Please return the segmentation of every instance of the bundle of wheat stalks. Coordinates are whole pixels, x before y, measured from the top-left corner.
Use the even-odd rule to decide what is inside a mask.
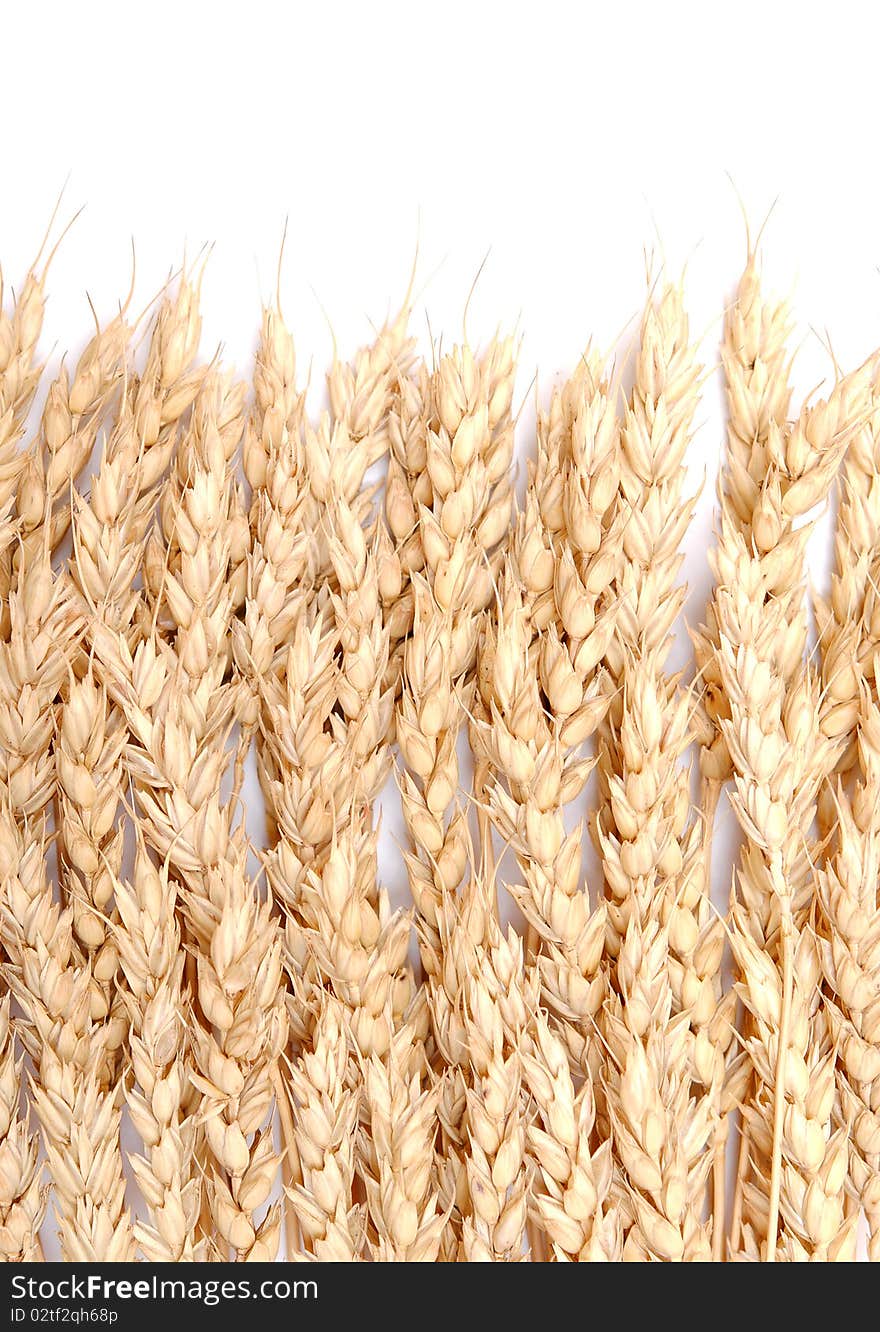
[[[409,301],[349,363],[333,360],[324,411],[311,413],[280,307],[265,309],[251,382],[200,360],[199,273],[179,275],[143,321],[119,312],[51,384],[32,432],[47,266],[38,260],[0,316],[0,931],[0,1245],[4,1258],[139,1261],[318,1260],[410,1261],[852,1259],[864,1228],[871,1257],[880,1257],[880,713],[874,655],[880,638],[880,353],[792,414],[788,311],[765,301],[752,255],[725,318],[722,354],[729,418],[711,596],[689,678],[669,670],[670,635],[683,609],[680,549],[694,509],[684,470],[702,379],[679,286],[653,288],[642,317],[628,394],[592,346],[540,416],[522,504],[513,493],[515,344],[508,338],[419,355],[408,328]],[[378,798],[392,773],[405,824],[412,910],[394,909],[377,878]],[[710,904],[712,827],[722,792],[740,820],[742,845],[726,918]],[[837,493],[835,565],[829,598],[808,601],[804,552],[814,521]],[[265,808],[243,807],[242,786],[254,761]],[[601,872],[584,872],[591,837]]]

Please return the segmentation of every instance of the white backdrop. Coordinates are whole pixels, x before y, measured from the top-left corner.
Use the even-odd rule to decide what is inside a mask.
[[[137,261],[137,306],[144,306],[183,257],[213,243],[204,289],[204,343],[249,374],[261,300],[272,295],[284,219],[289,229],[280,284],[284,309],[318,397],[334,329],[341,351],[353,351],[405,289],[417,241],[420,255],[416,331],[460,339],[464,303],[485,257],[467,317],[471,341],[509,325],[522,332],[520,448],[527,452],[534,415],[533,374],[544,399],[555,375],[572,367],[589,336],[610,348],[643,305],[647,260],[676,276],[685,268],[690,310],[710,366],[716,359],[721,316],[745,257],[744,209],[756,230],[770,213],[762,243],[768,285],[791,296],[802,344],[795,381],[806,392],[829,374],[828,336],[843,367],[852,366],[880,341],[876,69],[880,16],[863,4],[668,4],[460,3],[188,4],[152,0],[147,4],[32,4],[0,18],[4,136],[0,167],[0,255],[5,279],[14,285],[26,270],[66,177],[62,217],[86,206],[53,263],[44,349],[51,366],[80,347],[90,331],[86,292],[105,316],[129,289],[132,238]],[[688,547],[689,615],[696,621],[706,599],[714,476],[724,435],[719,387],[709,380],[692,455],[694,486],[708,476]],[[387,838],[381,863],[399,886],[399,856]],[[724,897],[731,872],[722,837],[717,886]],[[820,540],[814,553],[818,577],[824,560]]]

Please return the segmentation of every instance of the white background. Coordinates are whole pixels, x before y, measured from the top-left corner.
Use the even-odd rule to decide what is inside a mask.
[[[0,255],[6,280],[14,285],[25,272],[66,177],[61,218],[86,205],[53,264],[44,350],[52,366],[89,336],[88,294],[106,317],[129,287],[132,238],[137,258],[137,306],[146,306],[173,267],[213,243],[204,289],[204,352],[223,344],[226,357],[249,374],[261,300],[271,298],[284,220],[289,228],[281,281],[284,311],[318,392],[331,349],[330,322],[343,352],[352,352],[405,289],[417,241],[421,290],[414,325],[428,347],[428,325],[448,341],[461,338],[463,304],[486,255],[467,318],[471,341],[515,325],[522,333],[520,449],[529,450],[536,370],[543,400],[555,375],[571,367],[589,337],[612,349],[643,304],[647,262],[685,276],[690,308],[708,366],[715,364],[721,317],[745,258],[744,208],[755,232],[771,211],[762,243],[768,287],[791,295],[802,346],[795,375],[800,391],[812,390],[830,371],[825,330],[843,367],[854,365],[880,341],[877,104],[878,16],[867,4],[662,4],[417,4],[186,4],[153,0],[143,4],[20,4],[1,18],[3,135],[0,169]],[[689,614],[697,620],[707,591],[714,476],[724,435],[718,385],[709,380],[692,455],[694,487],[708,477],[688,548]],[[729,884],[731,844],[722,839],[717,882],[723,897]],[[382,865],[399,881],[399,858],[388,843]]]
[[[6,9],[2,21],[4,126],[0,176],[0,263],[13,285],[27,268],[63,183],[62,219],[85,207],[53,263],[44,348],[51,362],[81,346],[90,328],[86,292],[104,317],[128,291],[133,243],[137,261],[136,307],[144,307],[180,260],[213,245],[204,288],[204,341],[249,374],[261,300],[272,297],[284,220],[289,227],[281,280],[284,311],[319,394],[335,331],[342,352],[354,350],[404,290],[419,243],[418,332],[459,339],[467,294],[485,257],[469,311],[468,332],[474,342],[499,326],[522,331],[522,448],[528,449],[536,370],[542,399],[556,374],[571,367],[589,337],[612,349],[641,309],[648,260],[674,277],[685,270],[690,311],[709,366],[715,363],[721,316],[745,257],[744,209],[755,233],[769,215],[762,244],[768,286],[792,298],[803,346],[796,373],[800,388],[810,390],[829,373],[826,334],[845,368],[860,360],[878,339],[880,302],[876,69],[880,16],[867,4],[611,4],[517,3],[209,4],[153,0],[148,4],[35,4]],[[694,450],[695,483],[709,473],[688,572],[699,605],[707,585],[705,553],[722,427],[717,384],[709,382]]]

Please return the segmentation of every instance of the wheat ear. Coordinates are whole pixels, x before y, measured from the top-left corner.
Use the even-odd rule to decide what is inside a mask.
[[[71,913],[56,904],[46,872],[45,845],[26,828],[17,828],[11,819],[4,830],[6,853],[3,893],[3,944],[9,960],[3,972],[24,1015],[17,1028],[35,1069],[29,1080],[31,1098],[40,1124],[60,1228],[62,1256],[69,1261],[130,1261],[134,1255],[131,1225],[125,1202],[119,1135],[121,1083],[115,1078],[106,1022],[92,1022],[90,1007],[92,980],[89,966],[78,961],[73,941]]]
[[[513,425],[510,413],[514,367],[511,343],[494,341],[479,359],[466,346],[442,358],[431,379],[425,469],[430,480],[432,500],[418,509],[425,570],[414,580],[415,622],[405,649],[403,689],[397,716],[397,733],[403,765],[401,786],[404,814],[414,849],[407,862],[412,893],[421,919],[422,959],[425,970],[433,973],[439,967],[435,917],[445,895],[459,884],[465,865],[465,828],[455,803],[459,775],[455,747],[476,659],[479,616],[492,599],[491,561],[508,526],[511,500],[510,466],[513,443]]]
[[[621,433],[621,468],[618,510],[623,526],[623,555],[616,583],[620,605],[606,661],[621,686],[600,755],[603,784],[597,827],[609,900],[610,991],[604,1015],[608,1048],[608,1109],[614,1134],[618,1183],[631,1223],[624,1252],[639,1259],[700,1260],[710,1256],[711,1228],[702,1223],[705,1186],[711,1159],[708,1149],[718,1122],[721,1059],[715,1056],[729,1041],[730,1011],[720,1006],[723,933],[710,908],[702,863],[700,825],[691,821],[687,772],[681,762],[691,738],[689,696],[665,670],[669,630],[682,605],[684,590],[676,585],[682,539],[693,510],[693,500],[683,498],[684,458],[697,401],[698,371],[679,288],[668,286],[645,309],[633,392]]]
[[[145,841],[169,864],[179,882],[182,912],[195,949],[194,1001],[189,1016],[192,1038],[190,1079],[201,1095],[195,1112],[213,1246],[218,1254],[255,1258],[274,1257],[280,1231],[280,1212],[275,1206],[259,1221],[256,1215],[269,1195],[279,1166],[268,1126],[274,1107],[274,1079],[286,1033],[277,924],[246,869],[247,846],[242,830],[231,831],[232,809],[219,790],[230,756],[222,743],[234,708],[233,686],[225,682],[229,660],[228,638],[234,595],[228,578],[231,559],[230,514],[235,514],[233,467],[243,419],[241,388],[213,373],[207,377],[194,406],[185,459],[179,457],[163,514],[168,568],[163,582],[156,581],[156,618],[170,642],[145,639],[132,654],[123,635],[102,644],[108,688],[123,709],[132,736],[125,757],[136,791]]]
[[[343,1011],[333,996],[323,995],[316,1020],[313,1047],[304,1051],[291,1070],[290,1086],[300,1178],[289,1191],[309,1252],[317,1261],[355,1261],[360,1259],[364,1236],[363,1208],[354,1200],[355,1148],[358,1107],[356,1094],[345,1086],[348,1054]]]
[[[804,573],[804,551],[813,523],[804,520],[813,506],[826,499],[844,451],[863,412],[871,376],[870,363],[837,383],[827,399],[805,407],[793,426],[785,422],[789,404],[787,337],[790,323],[786,305],[769,305],[762,295],[756,258],[751,254],[734,303],[726,317],[723,355],[729,407],[728,456],[720,486],[723,531],[740,536],[753,550],[766,577],[766,595],[779,597],[788,608],[788,621],[778,629],[784,640],[777,663],[787,679],[799,669],[805,643],[805,624],[801,616],[800,599]],[[705,684],[701,760],[703,776],[703,816],[710,829],[721,785],[732,771],[724,727],[731,716],[731,704],[722,682],[717,593],[705,626],[694,637],[699,673]],[[743,1193],[737,1184],[730,1244],[737,1249]],[[731,1072],[731,1096],[746,1095],[742,1080],[743,1060],[737,1060]],[[745,1123],[740,1148],[740,1182],[749,1157],[749,1129]],[[835,697],[827,692],[822,695],[823,728],[834,713]],[[752,894],[750,907],[765,923],[773,893],[761,907]],[[747,893],[757,876],[748,874],[740,882]],[[834,765],[837,751],[827,748],[824,759]]]
[[[421,505],[431,506],[432,486],[427,467],[427,444],[431,398],[431,378],[425,363],[419,360],[412,374],[399,376],[388,420],[389,452],[384,494],[384,515],[391,546],[387,561],[389,577],[399,579],[393,595],[385,598],[385,616],[389,632],[389,672],[397,694],[402,678],[405,643],[413,627],[415,606],[412,577],[424,569],[425,561],[418,516]]]
[[[198,291],[183,277],[175,295],[164,298],[154,323],[143,378],[125,383],[113,427],[105,439],[88,498],[72,493],[73,554],[69,571],[80,600],[80,633],[86,645],[102,634],[136,635],[135,620],[142,603],[137,583],[143,552],[144,534],[153,516],[158,488],[174,448],[179,417],[186,412],[205,375],[191,369],[199,337]],[[81,945],[94,955],[93,973],[108,1009],[112,1001],[111,984],[116,971],[115,945],[106,928],[112,916],[112,881],[122,865],[123,825],[117,817],[127,734],[124,717],[86,664],[80,677],[72,676],[61,708],[56,747],[60,778],[59,827],[63,885],[74,912],[75,927]]]
[[[721,355],[727,407],[727,450],[718,489],[723,503],[744,535],[751,533],[756,517],[759,532],[767,505],[763,498],[770,470],[771,444],[786,430],[792,391],[789,384],[791,321],[787,303],[770,304],[762,293],[757,255],[751,250],[734,298],[725,314]],[[712,820],[721,784],[733,775],[720,723],[730,712],[723,689],[717,655],[718,637],[717,609],[710,600],[706,625],[693,634],[697,671],[703,687],[700,714],[705,722],[700,759],[705,817]]]
[[[530,624],[518,580],[511,576],[503,587],[495,625],[488,628],[481,666],[483,699],[491,720],[472,728],[479,753],[486,755],[492,776],[488,801],[492,821],[515,852],[523,881],[509,888],[542,945],[538,958],[544,1001],[556,1016],[578,1067],[586,1067],[592,1042],[593,1022],[605,992],[600,967],[605,931],[605,911],[601,904],[594,913],[581,881],[582,827],[566,834],[563,818],[565,807],[580,794],[592,765],[578,755],[579,741],[593,729],[608,705],[600,689],[584,688],[575,676],[566,694],[549,687],[548,694],[560,707],[561,716],[543,709],[535,657],[543,648],[540,636],[533,647]],[[554,641],[569,662],[558,635]]]
[[[8,961],[4,971],[4,981],[19,997],[28,1021],[21,1030],[29,1054],[42,1061],[44,1045],[57,1031],[56,996],[50,997],[48,1011],[39,996],[31,1005],[23,972],[26,963],[38,967],[51,957],[55,923],[42,915],[52,897],[45,875],[46,829],[57,782],[52,743],[58,692],[67,670],[66,657],[73,644],[73,618],[69,602],[53,576],[46,550],[26,566],[18,566],[6,601],[0,654],[0,806],[2,810],[3,944]],[[38,1246],[36,1233],[27,1238],[28,1213],[36,1228],[43,1212],[41,1172],[32,1173],[36,1149],[22,1121],[11,1117],[6,1130],[9,1244],[17,1232],[23,1245]],[[61,991],[57,1003],[63,1012],[66,1000],[65,985],[72,976],[69,943],[62,927],[57,963]],[[5,1079],[16,1067],[12,1043],[17,1035],[5,1032]],[[89,1025],[88,1004],[77,1020]],[[68,1111],[76,1092],[68,1081]]]
[[[130,334],[123,310],[103,328],[99,328],[79,359],[71,377],[64,367],[50,387],[36,438],[19,473],[16,495],[16,512],[21,539],[20,560],[25,561],[37,556],[44,546],[54,550],[68,529],[71,510],[69,500],[70,487],[90,459],[102,417],[106,412],[123,371],[123,365]]]
[[[537,1170],[531,1205],[536,1223],[548,1238],[555,1261],[617,1261],[622,1258],[623,1248],[620,1214],[611,1197],[612,1169],[612,1143],[609,1137],[594,1147],[596,1119],[591,1078],[587,1077],[578,1088],[573,1079],[565,1045],[552,1030],[544,1014],[536,1014],[534,1044],[521,1055],[524,1076],[536,1108],[535,1122],[528,1129],[528,1148]]]
[[[821,732],[818,680],[800,661],[804,612],[795,608],[796,592],[784,598],[770,596],[762,563],[724,516],[718,554],[718,597],[722,678],[730,700],[731,720],[723,726],[736,777],[733,804],[748,840],[730,923],[731,940],[740,978],[736,986],[751,1020],[742,1044],[755,1083],[744,1108],[753,1171],[743,1188],[743,1247],[748,1256],[762,1255],[768,1260],[846,1253],[854,1231],[843,1210],[845,1146],[828,1132],[834,1099],[834,1055],[818,993],[819,959],[808,916],[813,889],[810,837],[818,790],[835,747]],[[811,1180],[822,1179],[826,1218],[819,1227],[805,1200]],[[797,648],[793,673],[787,654],[792,640]],[[837,1168],[843,1150],[844,1174]]]
[[[271,1123],[275,1102],[275,1073],[287,1039],[279,930],[269,900],[261,900],[245,869],[246,848],[236,838],[227,843],[222,858],[195,889],[186,888],[182,895],[187,922],[198,946],[197,988],[198,1008],[192,1007],[189,1018],[195,1057],[192,1080],[201,1093],[196,1120],[203,1127],[210,1154],[205,1190],[222,1256],[228,1245],[239,1261],[272,1261],[277,1253],[281,1223],[280,1206],[272,1204],[261,1220],[257,1215],[269,1200],[281,1163],[273,1144]]]
[[[522,1153],[523,1101],[516,1052],[537,1002],[537,978],[523,973],[523,952],[500,934],[487,886],[473,867],[458,893],[446,893],[436,921],[443,969],[425,978],[432,1032],[442,1077],[438,1114],[441,1130],[440,1197],[449,1216],[441,1241],[442,1260],[510,1260],[522,1252],[526,1214],[527,1167]],[[500,1152],[497,1179],[492,1181],[492,1159]],[[480,1036],[476,1030],[484,1018],[489,1028]]]
[[[369,1247],[375,1262],[437,1262],[446,1215],[439,1205],[435,1144],[440,1083],[427,1081],[421,1069],[425,1053],[418,1053],[418,1034],[406,1023],[397,1029],[384,1059],[372,1054],[364,1069],[364,1097],[366,1113],[358,1150],[367,1196],[369,1217],[376,1234]]]
[[[383,1058],[389,1054],[394,1034],[414,1000],[414,988],[406,962],[411,923],[404,913],[392,911],[387,894],[377,886],[376,855],[376,832],[364,829],[362,814],[338,834],[320,870],[311,870],[303,886],[301,910],[305,923],[305,941],[323,979],[343,1005],[353,1052],[362,1068],[374,1057]],[[410,1025],[411,1035],[417,1027]]]
[[[815,598],[824,691],[823,726],[827,733],[840,738],[845,747],[837,762],[836,771],[844,780],[857,765],[857,733],[861,708],[860,681],[874,682],[874,661],[877,649],[877,578],[880,549],[880,489],[877,479],[880,462],[880,379],[875,378],[857,429],[851,433],[838,484],[838,503],[835,533],[835,566],[832,574],[830,598]],[[836,810],[834,786],[830,783],[820,795],[820,827],[825,833],[833,826]]]
[[[134,1174],[147,1208],[148,1220],[134,1223],[134,1236],[148,1261],[193,1261],[199,1254],[194,1242],[201,1205],[201,1181],[194,1162],[195,1127],[187,1107],[193,1096],[185,1055],[186,1034],[185,1015],[191,999],[183,977],[185,957],[177,913],[177,886],[165,865],[158,869],[149,858],[143,838],[139,833],[132,880],[114,883],[118,920],[114,933],[127,988],[126,999],[131,1025],[129,1041],[133,1082],[125,1091],[130,1117],[143,1143],[145,1153],[131,1157]]]
[[[39,1234],[46,1210],[48,1191],[38,1159],[37,1144],[19,1107],[23,1059],[16,1056],[15,1039],[10,1017],[11,1001],[8,994],[0,1003],[0,1260],[7,1262],[35,1262],[41,1257]]]
[[[407,358],[405,311],[346,367],[335,362],[328,386],[335,416],[324,413],[316,428],[304,419],[302,400],[294,392],[293,342],[277,318],[265,325],[257,383],[258,408],[262,408],[261,434],[252,426],[245,451],[255,491],[244,632],[238,649],[239,667],[252,693],[261,732],[257,746],[260,777],[275,832],[283,820],[284,866],[275,855],[277,885],[283,901],[294,911],[304,868],[326,856],[334,829],[343,827],[356,788],[371,802],[388,764],[386,738],[392,720],[380,678],[387,670],[387,636],[382,636],[376,539],[363,531],[371,497],[362,487],[366,470],[385,452],[392,377],[397,357]],[[344,707],[345,726],[327,725],[337,701]],[[324,770],[319,790],[312,789],[315,764]],[[372,719],[367,701],[376,701],[379,717]],[[308,734],[300,729],[308,714]]]
[[[259,771],[274,837],[265,861],[269,880],[285,914],[285,965],[293,981],[289,1007],[294,1038],[307,1052],[327,987],[344,1001],[348,1086],[359,1089],[361,1062],[385,1051],[414,991],[404,966],[409,926],[376,888],[374,842],[364,822],[388,770],[393,694],[388,689],[388,632],[383,623],[380,534],[371,535],[370,493],[362,488],[366,471],[386,450],[392,379],[409,355],[406,307],[348,367],[336,361],[327,380],[332,410],[314,428],[304,417],[302,400],[295,395],[293,346],[284,328],[274,324],[271,344],[265,335],[257,394],[263,413],[262,436],[248,444],[249,470],[257,486],[241,668],[256,696]],[[303,1183],[296,1139],[288,1144],[294,1177]],[[285,637],[294,647],[275,656]],[[268,619],[266,605],[280,614]]]
[[[484,915],[470,884],[463,904],[452,899],[465,870],[470,849],[466,821],[457,801],[458,765],[455,747],[473,685],[479,618],[492,596],[491,562],[510,519],[511,487],[513,354],[510,342],[493,342],[479,359],[465,346],[442,358],[431,377],[425,467],[431,484],[431,506],[421,504],[419,522],[425,572],[414,576],[415,618],[412,633],[405,647],[403,683],[397,713],[397,733],[403,769],[400,780],[404,816],[412,845],[406,865],[416,909],[423,971],[430,979],[429,996],[435,1039],[453,1073],[444,1083],[440,1112],[448,1150],[443,1204],[460,1203],[448,1227],[448,1256],[456,1247],[466,1188],[463,1154],[465,1097],[466,1038],[462,1033],[463,970],[445,953],[464,928],[462,916],[476,920]]]
[[[530,473],[525,508],[517,523],[496,610],[485,629],[478,676],[482,711],[471,724],[471,745],[489,766],[487,810],[496,828],[517,854],[523,882],[511,890],[541,945],[539,956],[544,999],[556,1016],[578,1066],[585,1067],[604,990],[599,966],[606,927],[604,903],[592,914],[580,878],[582,829],[566,834],[562,813],[581,791],[592,766],[580,757],[580,746],[592,735],[608,709],[608,675],[600,667],[613,629],[615,609],[606,595],[607,581],[621,555],[621,526],[612,522],[619,472],[619,432],[614,406],[597,357],[587,356],[569,382],[554,395],[549,413],[538,420],[538,458]]]
[[[880,934],[876,890],[880,869],[880,817],[877,810],[875,783],[880,775],[880,712],[874,691],[862,683],[857,734],[858,783],[852,797],[838,784],[835,802],[835,850],[826,867],[819,872],[820,929],[819,947],[828,993],[826,1005],[838,1068],[839,1122],[846,1128],[850,1183],[868,1219],[870,1259],[877,1262],[880,1251],[880,1136],[877,1093],[880,1080],[875,1012],[880,974]],[[825,1225],[827,1209],[811,1183],[813,1208],[819,1225]]]
[[[13,507],[21,472],[28,454],[19,447],[28,414],[41,377],[42,367],[36,364],[37,345],[42,329],[45,310],[45,269],[38,275],[35,263],[28,272],[16,297],[11,312],[3,308],[4,282],[0,272],[0,587],[7,591],[10,587],[12,554],[10,542],[15,530]],[[0,625],[6,619],[5,607],[0,617]]]
[[[199,288],[183,276],[175,293],[163,298],[152,329],[143,376],[127,373],[112,428],[104,439],[88,497],[73,493],[73,551],[69,572],[82,601],[86,638],[100,632],[125,633],[132,643],[134,631],[149,632],[149,623],[142,625],[143,600],[136,585],[143,561],[145,536],[152,522],[160,486],[174,453],[182,421],[200,389],[207,372],[193,366],[200,333]]]

